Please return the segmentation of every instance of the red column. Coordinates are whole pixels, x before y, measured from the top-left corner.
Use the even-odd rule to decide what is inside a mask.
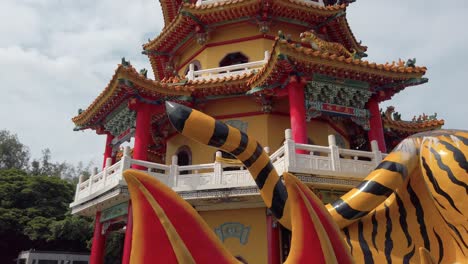
[[[281,263],[280,258],[280,248],[279,231],[279,227],[277,223],[275,223],[274,217],[270,214],[272,213],[267,212],[266,220],[267,222],[267,236],[268,264],[279,264]]]
[[[307,144],[308,142],[306,122],[305,96],[304,91],[305,81],[296,76],[291,76],[287,87],[289,95],[290,113],[291,124],[292,134],[293,139],[296,143]],[[306,153],[303,151],[298,151],[298,153]]]
[[[103,168],[106,166],[106,162],[107,158],[112,158],[112,144],[111,144],[114,137],[112,134],[108,133],[107,135],[106,142],[105,151],[104,153]]]
[[[151,105],[140,102],[136,102],[132,107],[137,111],[136,122],[135,139],[133,153],[133,159],[147,161],[147,152],[148,146],[151,141],[151,118],[152,114],[151,109]],[[134,166],[135,169],[145,169],[140,166]]]
[[[101,212],[99,210],[96,214],[94,228],[94,233],[92,243],[91,253],[90,260],[90,264],[102,264],[104,261],[105,242],[106,238],[102,233],[102,223],[100,223]]]
[[[384,134],[383,126],[378,102],[375,98],[371,98],[367,103],[367,107],[370,112],[370,129],[368,133],[368,137],[369,141],[375,140],[378,142],[379,150],[382,152],[387,152],[386,148]]]
[[[130,260],[132,241],[133,219],[132,212],[132,206],[131,201],[129,201],[128,208],[127,218],[127,222],[125,234],[124,246],[123,251],[122,264],[130,264]]]

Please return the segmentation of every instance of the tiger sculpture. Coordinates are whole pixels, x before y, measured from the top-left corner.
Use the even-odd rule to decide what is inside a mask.
[[[301,43],[308,43],[314,50],[336,54],[339,56],[343,56],[347,58],[351,58],[353,59],[358,58],[356,50],[352,49],[352,53],[341,44],[336,42],[332,42],[326,41],[317,36],[317,34],[312,30],[300,33]]]
[[[468,151],[468,131],[440,130],[418,134],[404,140],[356,187],[326,207],[333,220],[341,230],[341,237],[345,241],[355,263],[467,263],[468,255],[468,163],[465,155]],[[179,104],[166,102],[166,110],[170,121],[178,132],[196,141],[231,153],[247,167],[258,187],[265,204],[284,227],[293,231],[292,237],[294,241],[294,227],[291,223],[291,209],[290,196],[284,182],[275,170],[267,154],[259,143],[245,133],[200,112]]]

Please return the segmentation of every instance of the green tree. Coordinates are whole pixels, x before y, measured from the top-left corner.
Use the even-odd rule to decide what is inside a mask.
[[[83,162],[78,162],[76,166],[72,164],[65,162],[52,162],[52,155],[51,150],[47,148],[42,151],[42,156],[40,160],[32,160],[30,168],[30,173],[33,175],[43,175],[55,177],[59,177],[63,179],[66,179],[76,184],[78,181],[79,176],[84,175],[89,176],[91,168],[94,163],[90,162],[84,167]]]
[[[0,170],[0,238],[0,256],[7,261],[15,258],[20,250],[34,248],[40,250],[57,250],[80,251],[86,249],[87,242],[91,237],[92,228],[90,219],[82,218],[70,215],[68,206],[73,199],[74,187],[71,183],[58,177],[38,176],[33,177],[20,170]]]
[[[72,201],[78,177],[82,174],[89,174],[90,163],[85,167],[81,161],[76,167],[66,162],[53,162],[50,150],[46,148],[42,152],[42,157],[38,160],[33,160],[29,167],[29,149],[19,141],[17,136],[5,130],[0,130],[0,258],[2,263],[13,263],[13,260],[21,250],[33,249],[44,250],[86,251],[92,236],[92,219],[70,215],[69,205]]]
[[[29,157],[30,159],[29,149],[19,141],[16,134],[12,134],[6,130],[0,130],[0,169],[25,169],[28,167]]]
[[[64,162],[60,163],[56,162],[52,162],[51,151],[51,150],[47,148],[42,150],[42,156],[40,160],[34,160],[31,164],[31,173],[34,175],[43,175],[57,177],[61,177],[63,172],[70,168],[70,169],[74,169],[73,166],[68,164]]]
[[[64,219],[57,221],[52,222],[49,228],[49,236],[47,240],[51,245],[54,250],[75,251],[88,251],[88,243],[92,236],[93,231],[93,227],[92,220],[88,218],[67,214]]]
[[[124,240],[125,237],[123,233],[116,232],[112,232],[107,235],[106,240],[106,246],[104,263],[109,264],[120,264],[122,260],[122,254],[123,250]]]

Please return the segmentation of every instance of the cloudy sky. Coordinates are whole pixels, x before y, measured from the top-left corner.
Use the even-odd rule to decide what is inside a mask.
[[[105,137],[96,135],[92,131],[74,132],[71,117],[75,116],[78,108],[86,108],[107,84],[122,56],[130,60],[136,68],[150,68],[145,56],[141,54],[141,44],[154,37],[162,30],[163,22],[159,2],[155,0],[79,0],[0,0],[2,19],[0,26],[0,79],[1,83],[0,128],[16,133],[24,144],[29,146],[33,157],[38,158],[43,148],[50,148],[55,160],[75,163],[79,161],[101,163]],[[355,36],[368,46],[369,61],[383,62],[416,57],[418,65],[427,65],[430,83],[416,87],[410,87],[381,106],[395,105],[404,119],[410,119],[416,114],[437,112],[438,116],[446,120],[446,128],[468,129],[467,114],[467,92],[466,83],[468,72],[468,35],[465,28],[468,23],[468,2],[464,0],[441,1],[437,0],[358,0],[348,8],[348,19]]]

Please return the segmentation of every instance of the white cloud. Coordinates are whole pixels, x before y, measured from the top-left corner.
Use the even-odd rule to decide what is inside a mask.
[[[1,129],[7,129],[18,134],[21,141],[30,147],[34,158],[39,158],[42,149],[50,148],[55,159],[73,162],[94,160],[96,165],[101,163],[105,140],[104,136],[98,136],[92,131],[74,132],[71,118],[76,115],[78,108],[86,108],[106,86],[122,56],[130,59],[137,68],[150,67],[148,61],[141,53],[141,45],[149,35],[155,37],[162,27],[162,16],[157,2],[149,0],[129,1],[92,1],[30,0],[14,1],[0,1],[0,10],[4,10],[0,30],[0,74],[3,99],[0,108]]]
[[[11,1],[0,1],[0,8],[2,16],[2,20],[0,24],[0,46],[7,46],[16,45],[19,43],[30,45],[38,44],[41,40],[41,36],[39,32],[39,28],[40,18],[36,11],[32,7]]]
[[[22,142],[30,147],[34,157],[40,156],[41,149],[49,147],[57,160],[65,160],[73,162],[93,160],[98,166],[101,162],[105,139],[92,131],[74,132],[71,120],[78,108],[86,108],[106,86],[122,56],[132,61],[136,68],[150,68],[148,61],[141,53],[141,44],[157,36],[163,26],[163,21],[159,3],[153,0],[99,0],[68,1],[60,0],[2,0],[0,4],[2,19],[0,26],[0,73],[2,100],[0,107],[1,129],[7,129],[18,134]],[[419,63],[428,66],[430,83],[419,87],[411,87],[399,94],[390,102],[409,120],[415,114],[436,112],[447,121],[447,127],[468,128],[465,115],[466,101],[465,75],[468,71],[466,47],[468,36],[461,27],[468,24],[466,16],[468,1],[458,0],[449,2],[416,0],[408,1],[393,1],[359,0],[348,8],[349,22],[356,37],[369,47],[370,60],[380,62],[416,57]]]
[[[402,1],[388,1],[360,0],[350,6],[348,10],[348,20],[356,37],[363,40],[363,44],[368,46],[369,60],[382,63],[388,61],[396,61],[400,58],[405,59],[416,57],[418,65],[428,66],[428,71],[425,77],[429,77],[429,83],[414,87],[409,87],[381,105],[384,109],[387,105],[394,105],[402,115],[403,119],[411,120],[414,115],[438,113],[438,117],[446,120],[446,128],[468,129],[468,123],[464,116],[468,94],[465,83],[464,78],[468,69],[468,54],[464,51],[468,45],[468,35],[464,33],[462,26],[468,24],[468,18],[465,14],[468,10],[468,2],[461,0],[451,1],[449,4],[443,1],[428,1],[422,0]]]

